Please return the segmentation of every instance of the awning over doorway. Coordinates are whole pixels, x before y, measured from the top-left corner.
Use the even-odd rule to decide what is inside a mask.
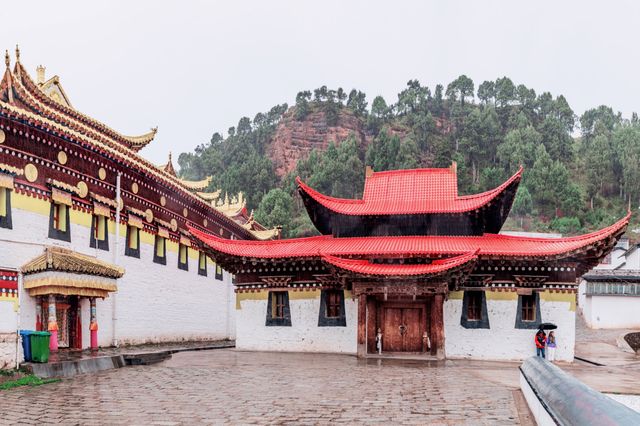
[[[124,269],[112,264],[99,260],[95,258],[66,249],[55,247],[47,247],[42,254],[23,265],[21,269],[23,276],[24,287],[31,296],[37,296],[53,294],[82,296],[107,298],[109,292],[117,291],[116,280],[124,275]]]

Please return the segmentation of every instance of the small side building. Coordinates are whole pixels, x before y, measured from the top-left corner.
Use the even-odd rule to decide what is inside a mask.
[[[606,256],[600,264],[591,271],[584,275],[579,287],[579,306],[584,319],[588,327],[595,329],[640,329],[640,266],[640,252],[638,244],[634,244],[623,238],[618,243],[610,255]]]

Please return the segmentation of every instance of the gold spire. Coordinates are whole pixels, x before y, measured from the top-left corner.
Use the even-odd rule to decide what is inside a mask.
[[[9,54],[7,49],[5,52],[5,64],[8,69],[10,65],[10,59]]]
[[[20,50],[18,44],[16,44],[16,50],[15,48],[16,58],[16,62],[20,62]]]

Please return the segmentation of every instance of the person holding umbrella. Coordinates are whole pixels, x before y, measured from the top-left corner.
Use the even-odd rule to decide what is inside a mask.
[[[544,331],[541,326],[536,334],[534,339],[536,347],[536,356],[540,357],[545,358],[546,335]]]

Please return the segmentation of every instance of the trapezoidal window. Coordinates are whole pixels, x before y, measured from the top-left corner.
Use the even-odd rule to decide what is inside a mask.
[[[524,329],[536,329],[541,322],[541,318],[539,294],[537,291],[529,295],[518,295],[518,303],[515,328]]]
[[[12,229],[11,203],[11,189],[2,187],[0,187],[0,228]]]
[[[188,271],[188,248],[187,246],[183,244],[179,244],[178,255],[178,268],[182,270]]]
[[[321,292],[319,317],[318,322],[318,327],[331,326],[345,327],[346,325],[345,307],[344,296],[344,291],[339,289],[328,289]]]
[[[125,250],[125,255],[131,257],[140,258],[140,229],[136,226],[128,224],[127,227],[126,243]]]
[[[92,220],[91,234],[90,243],[90,247],[109,251],[108,233],[108,224],[107,217],[100,215],[93,215]]]
[[[166,265],[166,238],[159,235],[155,235],[154,251],[154,255],[153,262],[159,264]]]
[[[274,292],[269,292],[268,299],[266,320],[265,325],[268,326],[291,326],[291,321],[289,303],[288,291],[272,291]]]
[[[203,276],[207,276],[207,257],[205,253],[203,252],[199,252],[198,273],[199,275]]]
[[[70,242],[71,238],[70,237],[69,210],[69,206],[65,204],[56,202],[52,202],[50,211],[49,232],[48,237],[54,239]]]
[[[460,323],[462,327],[471,329],[490,328],[486,302],[486,295],[484,291],[480,290],[466,290],[464,293],[462,307],[461,321]]]

